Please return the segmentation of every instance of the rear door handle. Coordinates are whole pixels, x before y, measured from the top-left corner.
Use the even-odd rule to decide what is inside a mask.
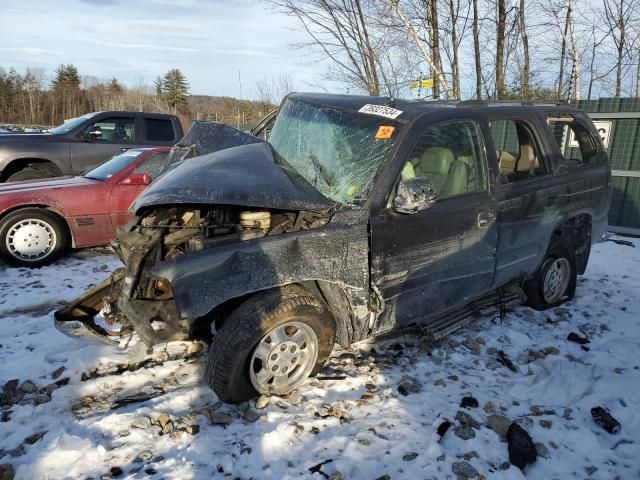
[[[496,213],[494,212],[483,212],[479,214],[478,213],[477,224],[479,228],[486,228],[495,222],[496,218]]]

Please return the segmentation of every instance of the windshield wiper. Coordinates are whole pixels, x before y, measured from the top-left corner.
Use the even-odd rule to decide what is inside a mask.
[[[321,164],[319,160],[314,154],[310,154],[309,157],[311,161],[314,168],[314,172],[315,176],[314,181],[314,187],[317,187],[317,185],[319,174],[324,179],[325,183],[329,186],[333,186],[334,182],[334,179],[330,172]]]

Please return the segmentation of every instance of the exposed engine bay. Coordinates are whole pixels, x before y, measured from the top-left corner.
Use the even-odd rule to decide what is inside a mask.
[[[118,232],[118,239],[113,246],[126,267],[116,271],[109,280],[99,285],[71,304],[56,313],[57,325],[74,336],[87,334],[102,341],[111,337],[124,337],[136,332],[147,346],[174,339],[188,338],[191,322],[178,318],[170,284],[164,279],[153,275],[152,268],[162,262],[171,261],[181,256],[226,244],[317,228],[325,225],[332,216],[332,209],[323,212],[307,211],[288,211],[256,209],[230,205],[216,206],[197,205],[149,209],[140,216],[134,226]]]

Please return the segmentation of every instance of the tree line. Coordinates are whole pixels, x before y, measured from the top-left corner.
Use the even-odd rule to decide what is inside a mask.
[[[328,65],[324,80],[338,80],[357,91],[396,96],[405,94],[411,81],[423,78],[433,80],[433,86],[421,94],[435,98],[548,99],[589,99],[599,96],[640,96],[640,0],[438,0],[269,0],[276,10],[292,16],[310,38],[296,47],[314,50]]]
[[[81,75],[76,66],[65,64],[58,66],[50,80],[43,69],[28,69],[22,74],[13,68],[5,69],[0,66],[0,122],[13,124],[52,126],[61,124],[66,120],[93,111],[117,110],[171,113],[178,115],[186,127],[192,119],[215,120],[245,128],[258,120],[276,106],[272,103],[278,101],[271,90],[264,94],[259,101],[240,100],[233,98],[189,95],[189,82],[179,69],[171,69],[164,75],[157,78],[152,85],[141,84],[129,87],[124,85],[116,78],[101,80],[91,76]]]

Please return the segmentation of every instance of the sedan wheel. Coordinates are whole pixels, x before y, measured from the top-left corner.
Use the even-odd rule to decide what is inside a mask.
[[[0,258],[6,263],[12,266],[27,267],[39,267],[47,265],[55,261],[64,252],[69,242],[69,235],[66,226],[60,218],[51,212],[38,208],[28,208],[12,212],[0,221]]]
[[[57,239],[54,227],[47,222],[39,219],[29,218],[16,223],[10,227],[6,237],[6,246],[9,252],[17,259],[23,261],[35,261],[43,259],[50,255],[56,245]]]

